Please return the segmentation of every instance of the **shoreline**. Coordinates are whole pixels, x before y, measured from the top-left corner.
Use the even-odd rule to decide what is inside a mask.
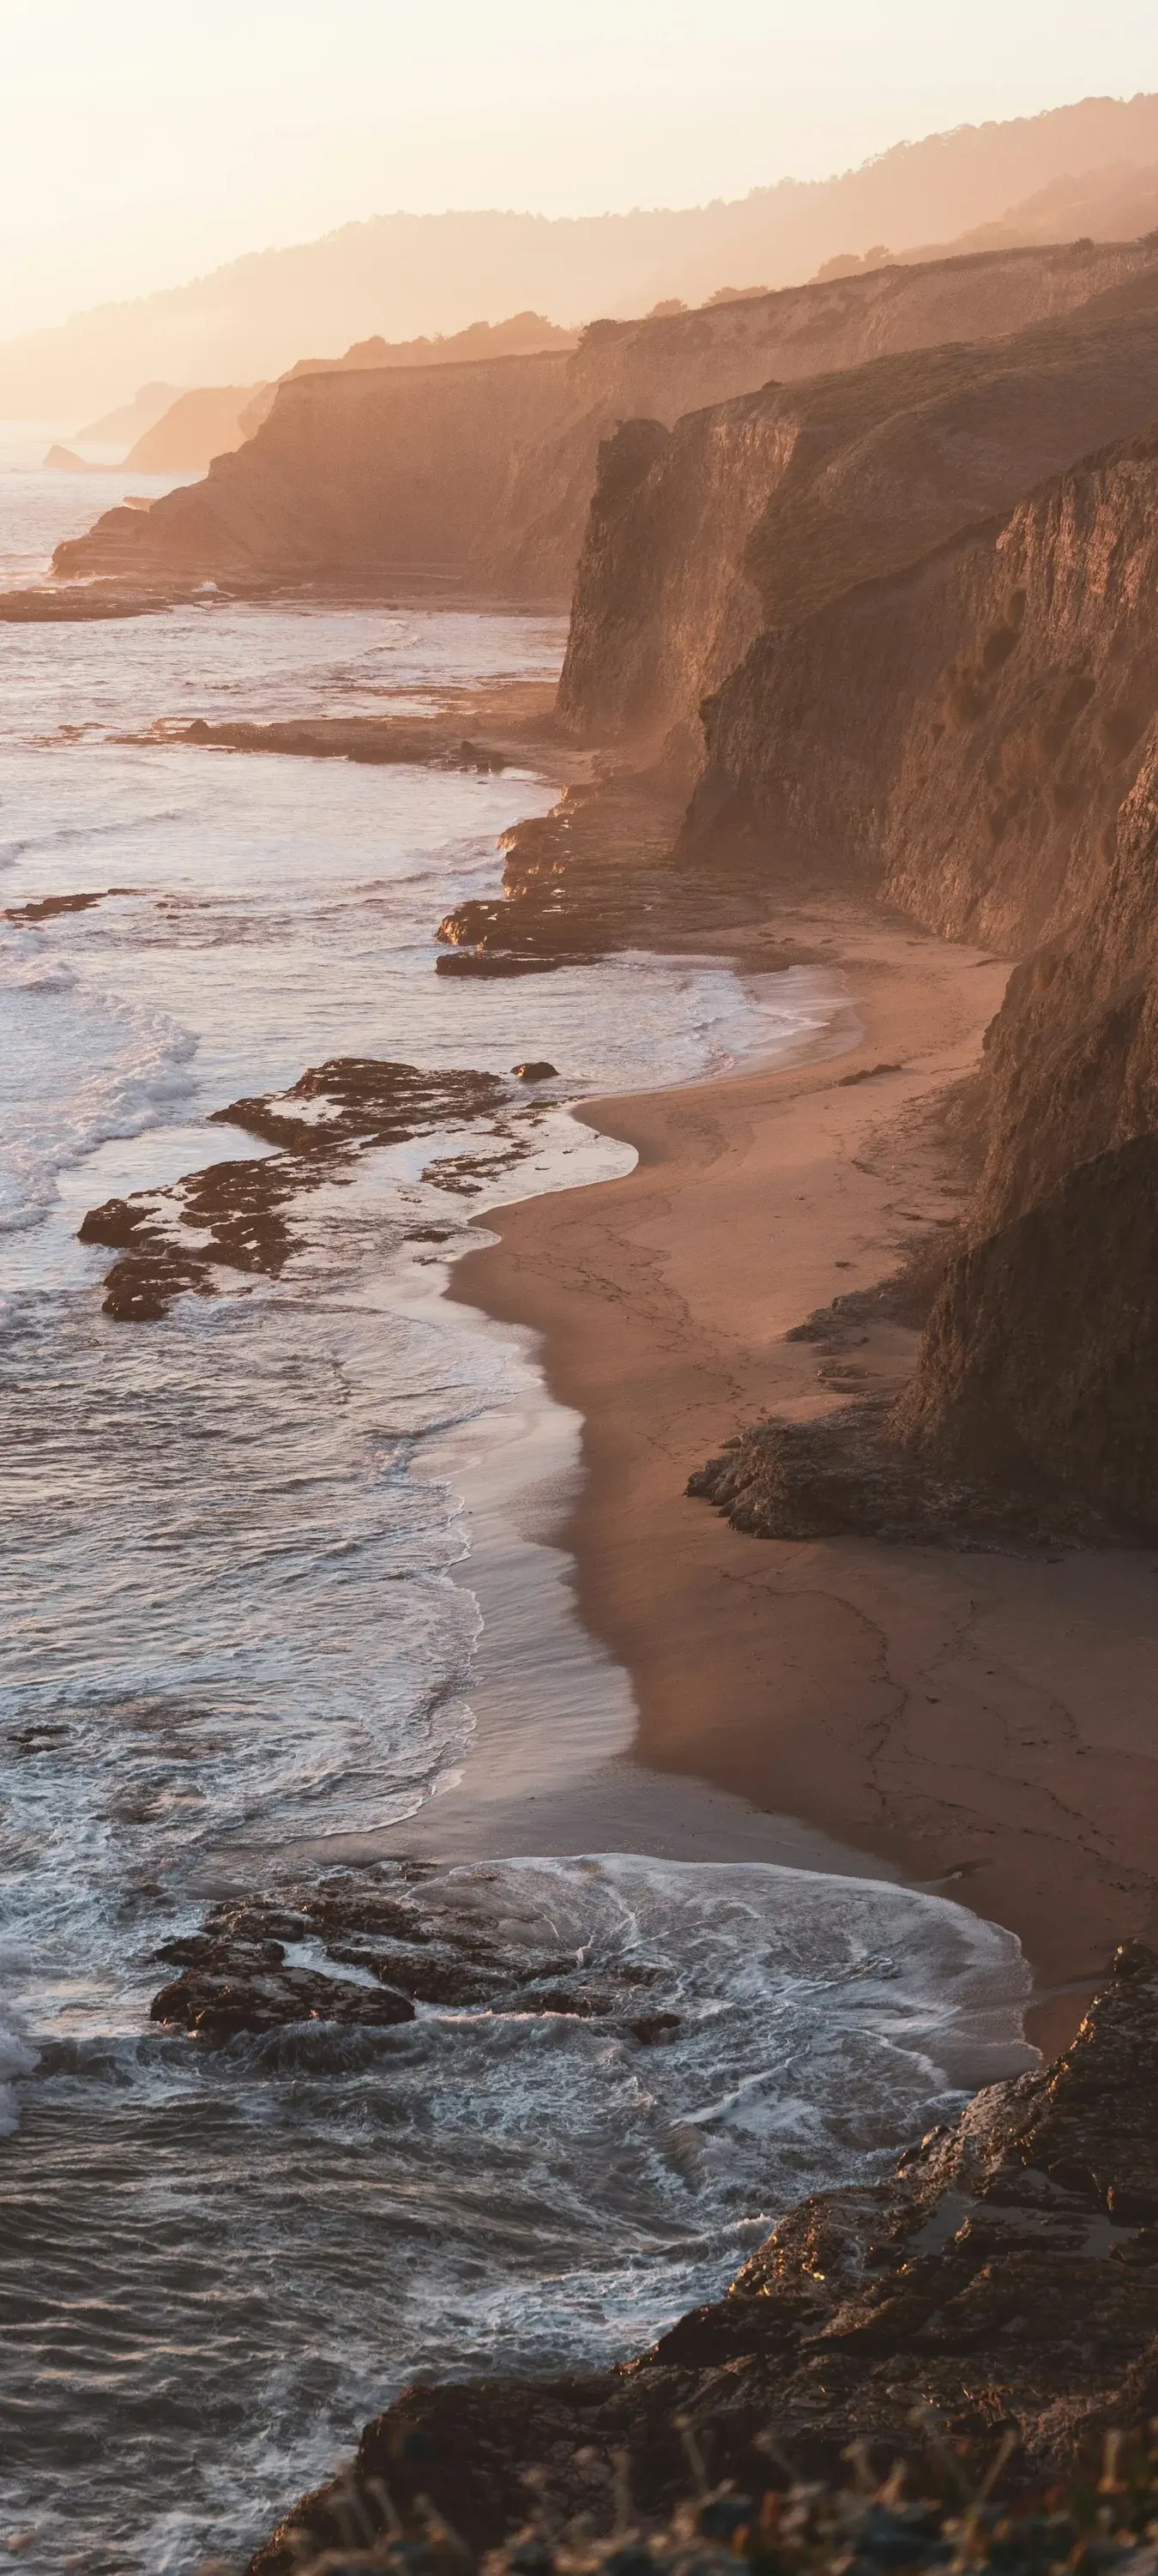
[[[897,1269],[915,1233],[957,1222],[964,1193],[935,1105],[976,1063],[1011,962],[944,942],[846,899],[797,904],[764,930],[769,951],[793,935],[846,975],[863,1030],[856,1049],[667,1090],[575,1104],[577,1116],[638,1152],[631,1175],[489,1210],[483,1223],[500,1239],[457,1260],[446,1295],[536,1333],[548,1393],[581,1418],[581,1476],[543,1536],[572,1560],[575,1606],[588,1633],[629,1675],[638,1717],[631,1750],[553,1794],[489,1805],[484,1832],[492,1855],[503,1849],[621,1848],[634,1820],[673,1857],[759,1858],[890,1879],[948,1897],[1019,1935],[1036,1981],[1026,2029],[1047,2055],[1068,2041],[1118,1941],[1154,1933],[1158,1902],[1144,1828],[1152,1763],[1140,1714],[1158,1683],[1158,1602],[1153,1551],[1119,1549],[1045,1558],[889,1546],[857,1537],[798,1545],[742,1536],[684,1492],[687,1475],[763,1409],[802,1418],[833,1408],[850,1390],[817,1371],[817,1345],[782,1337],[841,1291],[869,1288]],[[433,1800],[411,1845],[479,1848],[480,1794],[465,1784]],[[878,1322],[856,1354],[857,1377],[889,1384],[912,1363],[918,1333]],[[761,935],[749,934],[743,964],[759,966]],[[614,1836],[597,1847],[589,1830],[603,1820]]]

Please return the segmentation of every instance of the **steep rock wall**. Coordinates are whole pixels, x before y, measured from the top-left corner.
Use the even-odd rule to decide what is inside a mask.
[[[726,687],[708,723],[716,791],[734,790],[768,809],[780,744],[789,773],[814,767],[796,759],[781,694],[809,702],[790,682],[803,622],[861,582],[919,563],[931,548],[1015,501],[1027,488],[1101,442],[1140,428],[1158,409],[1158,291],[1148,278],[1138,309],[1087,311],[1033,327],[1004,342],[903,353],[792,388],[775,387],[684,419],[629,489],[620,483],[614,442],[603,449],[610,485],[596,494],[577,580],[570,641],[560,692],[560,712],[581,733],[657,740],[672,727],[688,738],[701,701],[758,633],[765,637]]]
[[[932,928],[1023,952],[986,1043],[982,1108],[987,1147],[964,1254],[952,1264],[932,1308],[916,1374],[888,1435],[919,1457],[1064,1498],[1066,1490],[1133,1533],[1158,1531],[1158,626],[1158,432],[1096,455],[1028,498],[1008,518],[968,532],[901,576],[865,585],[796,625],[763,636],[707,713],[711,764],[698,796],[700,818],[726,813],[766,847],[770,866],[800,864],[837,878],[858,873]]]
[[[490,595],[557,598],[569,595],[594,481],[598,448],[625,417],[655,417],[669,427],[686,413],[742,395],[774,378],[793,382],[901,350],[1000,335],[1158,277],[1158,244],[1134,242],[1019,250],[891,268],[674,316],[593,326],[573,356],[501,361],[530,372],[504,383],[493,372],[497,361],[393,369],[352,377],[345,370],[286,383],[233,469],[157,506],[131,528],[111,515],[59,558],[62,573],[255,571],[348,570],[352,545],[364,570],[421,560],[450,564]],[[418,527],[414,485],[429,486],[431,526]]]
[[[1158,563],[1158,447],[1147,433],[1053,481],[1004,518],[967,530],[899,576],[859,586],[812,617],[764,633],[706,710],[707,762],[695,805],[702,819],[727,814],[765,840],[771,857],[791,853],[823,868],[862,869],[932,929],[1022,951],[1063,929],[1087,899],[1092,870],[1105,881],[1105,837],[1138,769],[1148,725],[1158,706],[1158,641],[1150,606]]]
[[[1004,1478],[1025,1487],[1070,1489],[1143,1538],[1158,1529],[1158,1137],[1145,1133],[1068,1170],[1052,1194],[979,1243],[952,1266],[932,1310],[916,1374],[895,1413],[894,1426],[909,1447],[951,1457],[974,1476]]]

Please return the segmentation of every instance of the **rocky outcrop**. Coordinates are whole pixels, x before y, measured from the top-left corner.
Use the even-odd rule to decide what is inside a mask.
[[[712,2476],[759,2495],[769,2484],[767,2435],[798,2476],[838,2476],[850,2442],[869,2443],[879,2467],[920,2452],[922,2417],[931,2411],[944,2439],[978,2448],[988,2466],[1001,2428],[1017,2436],[1010,2476],[1022,2484],[1056,2475],[1094,2429],[1136,2423],[1154,2411],[1158,2382],[1158,1961],[1147,1951],[1120,1952],[1114,1976],[1056,2065],[982,2090],[953,2130],[936,2130],[902,2159],[891,2181],[818,2194],[783,2219],[721,2300],[686,2317],[642,2359],[599,2374],[542,2383],[502,2382],[412,2389],[364,2431],[350,2479],[304,2500],[252,2562],[252,2576],[289,2576],[303,2543],[341,2545],[343,2497],[351,2485],[371,2531],[382,2527],[388,2499],[405,2512],[423,2492],[473,2547],[491,2545],[525,2519],[527,2472],[534,2472],[548,2515],[611,2518],[610,2467],[626,2451],[636,2504],[645,2516],[669,2509],[687,2477],[681,2430],[690,2421],[709,2452]]]
[[[881,685],[867,636],[879,626],[909,694],[925,661],[944,668],[936,572],[924,577],[930,605],[901,600],[895,639],[875,595],[863,615],[814,633],[808,622],[870,582],[921,565],[931,551],[1012,506],[1039,481],[1106,440],[1144,429],[1158,405],[1158,282],[1150,276],[1070,317],[1037,325],[1004,341],[894,355],[795,387],[777,386],[681,420],[665,442],[638,423],[606,447],[577,583],[559,710],[579,731],[655,743],[675,727],[688,747],[697,739],[700,701],[712,689],[721,692],[708,714],[709,777],[701,807],[715,818],[729,797],[747,797],[765,819],[783,820],[782,765],[804,801],[825,791],[829,737],[837,744],[837,776],[853,774],[853,830],[865,833],[860,769],[874,745]],[[947,635],[961,614],[956,592],[944,605]],[[1014,577],[993,622],[1002,622]],[[840,664],[827,664],[833,635]]]
[[[663,2046],[680,2027],[678,2014],[655,2011],[649,1988],[655,1972],[634,1961],[610,1961],[593,1970],[585,1956],[489,1931],[468,1903],[459,1902],[434,1864],[406,1860],[337,1875],[271,1896],[255,1895],[214,1908],[197,1931],[163,1944],[157,1959],[181,1972],[152,1999],[150,2019],[215,2047],[239,2036],[320,2021],[370,2028],[408,2025],[419,2005],[453,2010],[598,2018],[639,2048]]]
[[[574,353],[309,374],[282,384],[268,417],[232,462],[215,465],[206,482],[156,504],[140,528],[109,512],[89,535],[58,550],[60,574],[167,576],[375,579],[426,566],[453,571],[490,595],[568,598],[594,482],[598,447],[625,418],[655,418],[668,428],[687,412],[733,399],[775,378],[796,381],[884,354],[1000,335],[1158,274],[1158,245],[1086,243],[882,270],[643,321],[593,324]]]

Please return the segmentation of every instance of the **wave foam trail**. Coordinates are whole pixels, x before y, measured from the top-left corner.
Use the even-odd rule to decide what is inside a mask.
[[[88,990],[69,959],[50,949],[39,935],[0,924],[0,982],[5,1024],[4,1060],[0,1070],[0,1233],[20,1231],[36,1224],[55,1201],[57,1174],[81,1162],[104,1140],[139,1134],[173,1116],[194,1088],[190,1067],[198,1041],[167,1013]]]

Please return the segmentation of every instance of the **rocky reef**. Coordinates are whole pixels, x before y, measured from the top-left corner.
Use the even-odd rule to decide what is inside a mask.
[[[163,1188],[108,1201],[85,1214],[78,1239],[114,1249],[119,1256],[105,1278],[104,1312],[119,1321],[153,1321],[166,1314],[175,1297],[188,1291],[211,1294],[220,1269],[277,1277],[302,1240],[291,1210],[320,1185],[352,1179],[360,1153],[465,1121],[483,1121],[493,1139],[510,1095],[507,1084],[492,1074],[468,1071],[428,1073],[406,1064],[347,1057],[308,1070],[288,1092],[240,1100],[212,1114],[212,1122],[233,1126],[258,1137],[275,1149],[267,1159],[225,1159]],[[467,1173],[438,1166],[445,1187],[471,1186]]]
[[[1071,2465],[1091,2433],[1146,2420],[1158,2398],[1158,1958],[1137,1947],[1123,1952],[1071,2045],[1052,2067],[983,2089],[953,2128],[933,2131],[902,2158],[890,2180],[819,2194],[785,2216],[720,2300],[686,2317],[641,2359],[593,2375],[536,2383],[502,2381],[412,2388],[365,2430],[349,2478],[304,2500],[252,2560],[251,2576],[286,2576],[312,2548],[342,2547],[344,2515],[354,2501],[367,2539],[424,2494],[472,2547],[493,2545],[525,2519],[528,2478],[552,2522],[590,2513],[597,2529],[610,2523],[615,2456],[627,2454],[635,2502],[644,2515],[667,2512],[687,2481],[682,2427],[692,2423],[716,2478],[760,2494],[769,2483],[767,2437],[800,2478],[839,2477],[851,2443],[865,2443],[881,2464],[915,2456],[928,2423],[988,2464],[1003,2430],[1012,2484],[1047,2481]]]

